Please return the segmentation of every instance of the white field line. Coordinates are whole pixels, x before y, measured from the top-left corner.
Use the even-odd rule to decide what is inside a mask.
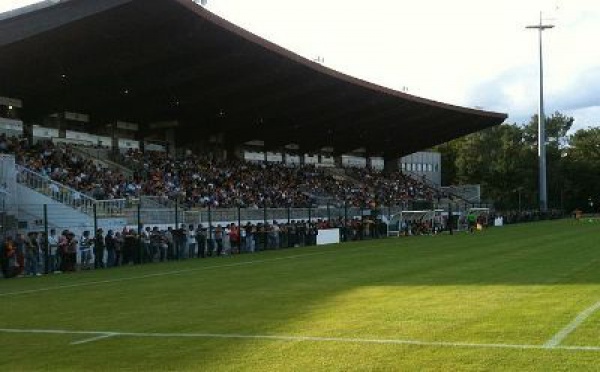
[[[71,345],[77,345],[92,342],[103,339],[116,336],[118,335],[114,333],[108,333],[106,334],[105,334],[90,338],[78,341],[72,342],[71,341]]]
[[[0,293],[0,297],[50,291],[71,288],[95,285],[121,282],[133,280],[180,274],[217,268],[224,268],[249,265],[301,258],[312,256],[338,252],[339,251],[323,251],[319,252],[267,259],[239,262],[221,265],[201,266],[201,267],[170,271],[154,273],[136,276],[111,279],[85,282],[64,285],[32,289],[28,290]],[[350,251],[345,249],[344,253]]]
[[[408,345],[432,347],[477,348],[488,349],[550,350],[543,345],[517,344],[477,343],[455,342],[429,341],[394,339],[372,339],[360,338],[326,337],[283,335],[224,334],[212,333],[151,333],[129,332],[89,331],[51,330],[21,329],[0,329],[0,333],[41,334],[86,335],[98,335],[94,337],[75,342],[70,343],[73,345],[91,342],[111,337],[170,338],[210,338],[233,339],[252,339],[282,341],[327,342],[347,343],[376,344]],[[556,346],[551,350],[563,350],[600,352],[600,346]]]
[[[558,332],[549,340],[544,344],[544,347],[549,348],[557,348],[566,337],[570,334],[580,325],[591,315],[595,312],[600,309],[600,301],[596,302],[596,303],[584,310],[575,317],[571,323],[570,323]]]

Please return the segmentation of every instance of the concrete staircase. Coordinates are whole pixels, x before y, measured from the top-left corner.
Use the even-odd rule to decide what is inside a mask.
[[[93,230],[95,222],[98,227],[124,225],[127,204],[125,199],[103,200],[96,200],[64,185],[58,183],[29,169],[16,165],[16,188],[14,193],[16,197],[13,209],[17,209],[15,215],[19,221],[19,229],[29,231],[39,231],[44,229],[46,220],[49,228],[54,228],[61,231],[65,229],[81,232],[85,230]]]
[[[44,230],[44,205],[46,205],[46,214],[49,228],[55,228],[59,232],[65,229],[81,231],[86,230],[93,230],[94,222],[92,217],[88,214],[78,209],[59,202],[41,193],[22,184],[17,184],[17,191],[19,201],[17,216],[21,227],[27,230]]]

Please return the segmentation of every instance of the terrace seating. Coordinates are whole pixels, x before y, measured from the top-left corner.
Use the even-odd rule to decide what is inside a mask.
[[[257,163],[238,161],[218,161],[192,154],[176,158],[164,152],[130,150],[122,155],[121,162],[131,168],[131,173],[104,167],[105,163],[98,162],[73,149],[70,145],[56,145],[49,141],[42,141],[31,147],[23,138],[8,138],[4,136],[0,138],[0,151],[13,152],[19,164],[98,200],[152,196],[176,201],[188,208],[232,208],[237,207],[256,208],[309,207],[319,203],[330,203],[355,207],[367,207],[377,205],[397,206],[412,200],[432,200],[434,191],[421,182],[402,173],[385,174],[372,169],[346,168],[344,176],[335,175],[313,165],[289,165],[278,163]]]

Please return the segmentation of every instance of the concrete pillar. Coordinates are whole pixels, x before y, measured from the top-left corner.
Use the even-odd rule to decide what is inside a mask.
[[[397,172],[399,169],[399,162],[398,164],[399,159],[398,157],[389,155],[384,155],[384,172],[386,173],[390,173]]]
[[[340,155],[338,156],[334,156],[334,161],[335,167],[340,168],[344,167],[343,166],[342,156]]]
[[[370,155],[366,154],[365,157],[366,163],[366,167],[367,169],[371,169],[372,167],[372,160]]]
[[[176,152],[175,132],[175,128],[169,128],[165,130],[165,140],[168,144],[168,153],[173,156]]]
[[[226,141],[224,145],[224,156],[226,160],[243,160],[243,151],[233,143]]]

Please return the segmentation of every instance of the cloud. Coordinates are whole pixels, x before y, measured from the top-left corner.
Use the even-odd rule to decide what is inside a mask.
[[[477,85],[469,91],[467,101],[469,106],[476,106],[495,111],[505,112],[509,114],[509,122],[525,123],[537,112],[539,95],[538,86],[538,69],[523,65],[509,68],[498,75]],[[596,66],[585,69],[571,78],[567,85],[553,89],[546,78],[545,109],[547,113],[559,111],[575,117],[577,126],[600,126],[600,110],[600,67]]]
[[[520,65],[509,68],[492,78],[484,81],[476,85],[467,92],[467,105],[475,107],[480,107],[484,109],[508,113],[509,117],[509,121],[523,122],[528,120],[537,110],[538,101],[537,80],[537,72],[531,66],[525,65]]]
[[[563,113],[576,119],[575,120],[570,132],[574,133],[576,131],[580,129],[586,129],[590,127],[596,127],[600,126],[600,106],[592,106],[574,110],[564,110]]]
[[[558,110],[577,110],[591,107],[600,106],[600,66],[595,66],[584,70],[572,78],[570,83],[569,83],[561,89],[550,93],[547,100],[549,105],[556,106]]]

